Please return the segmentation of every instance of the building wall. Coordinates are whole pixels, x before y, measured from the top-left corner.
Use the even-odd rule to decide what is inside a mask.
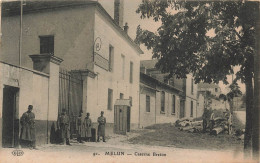
[[[157,89],[161,91],[157,92],[156,93],[156,123],[172,123],[176,121],[179,117],[180,107],[180,98],[178,94],[163,88],[157,87]],[[164,91],[165,93],[165,113],[161,112],[161,92]],[[172,95],[175,95],[175,114],[172,114]]]
[[[197,111],[196,113],[197,109],[197,84],[193,83],[193,93],[192,90],[192,85],[191,87],[192,81],[192,77],[191,75],[187,75],[186,82],[186,92],[185,109],[185,117],[186,117],[196,118],[197,116]],[[191,101],[193,101],[193,116],[191,117]]]
[[[39,36],[44,35],[54,35],[54,55],[64,60],[61,66],[69,70],[72,69],[82,69],[86,68],[88,63],[92,62],[93,40],[94,7],[86,6],[87,7],[68,8],[64,9],[48,10],[41,12],[36,12],[23,15],[23,32],[22,55],[22,66],[32,68],[32,62],[28,55],[40,53],[40,41]],[[16,16],[2,17],[2,32],[3,34],[0,60],[11,64],[18,65],[19,61],[18,56],[19,52],[20,16]]]
[[[49,100],[49,94],[54,94],[56,93],[51,91],[53,90],[49,90],[48,85],[49,79],[49,75],[37,71],[15,67],[11,65],[0,62],[0,101],[0,119],[2,119],[3,103],[2,104],[3,94],[3,90],[4,86],[11,86],[19,88],[19,96],[18,113],[17,118],[19,119],[22,115],[28,109],[28,105],[32,104],[34,107],[33,111],[36,117],[36,134],[37,144],[46,143],[47,139],[47,122],[48,118]],[[49,119],[49,124],[56,120],[53,119]],[[0,142],[2,142],[2,137],[0,137]],[[58,96],[55,100],[58,101]],[[56,117],[58,115],[52,115]]]
[[[109,59],[109,47],[110,45],[114,47],[113,67],[112,71],[109,71],[96,65],[94,65],[93,71],[98,75],[94,78],[88,77],[87,86],[87,102],[86,106],[87,112],[90,112],[91,116],[95,121],[100,115],[100,111],[104,111],[107,123],[112,125],[114,122],[114,107],[111,111],[107,109],[108,97],[108,89],[113,89],[113,107],[116,100],[120,98],[120,93],[124,93],[124,99],[129,99],[130,95],[132,97],[131,118],[131,122],[132,128],[136,128],[138,126],[139,116],[139,66],[140,68],[139,54],[118,31],[109,21],[107,18],[98,11],[95,11],[94,39],[98,37],[101,38],[102,42],[101,49],[97,53],[107,60]],[[124,80],[122,77],[122,62],[121,57],[122,53],[125,57],[125,63]],[[133,83],[130,83],[130,61],[133,62]]]
[[[155,124],[156,122],[155,110],[156,106],[156,94],[155,90],[152,90],[148,88],[142,87],[140,89],[141,94],[140,95],[140,128],[141,128]],[[150,112],[147,112],[146,109],[146,97],[147,95],[150,96]]]
[[[204,100],[204,96],[201,94],[199,94],[197,100],[197,117],[202,117],[202,115],[204,111],[205,106],[203,105],[205,105]]]

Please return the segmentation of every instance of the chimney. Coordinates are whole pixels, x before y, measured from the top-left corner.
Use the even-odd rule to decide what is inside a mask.
[[[117,24],[122,28],[123,28],[123,21],[124,5],[124,0],[115,0],[114,5],[114,19]]]
[[[126,33],[127,35],[129,27],[127,22],[126,21],[124,28],[124,30]]]

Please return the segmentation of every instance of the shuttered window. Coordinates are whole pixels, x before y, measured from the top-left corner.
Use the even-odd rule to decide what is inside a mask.
[[[172,114],[175,114],[175,95],[173,95],[172,98]]]
[[[130,62],[130,75],[129,82],[132,83],[133,83],[133,62]]]
[[[164,113],[165,111],[165,93],[163,90],[161,93],[161,112]]]
[[[112,89],[108,89],[108,103],[107,108],[108,110],[112,110],[113,106],[113,90]]]
[[[113,67],[114,65],[113,66],[114,62],[113,64],[114,56],[114,47],[110,45],[109,48],[109,71],[112,72],[113,71]]]
[[[40,40],[40,54],[49,54],[54,55],[54,36],[52,35],[50,36],[39,36]]]
[[[191,101],[191,108],[190,113],[190,117],[193,117],[193,101]]]
[[[150,96],[146,95],[146,112],[150,112]]]

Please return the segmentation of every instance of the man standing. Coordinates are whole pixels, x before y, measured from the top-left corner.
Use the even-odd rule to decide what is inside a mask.
[[[90,116],[90,112],[89,114],[88,112],[84,120],[85,134],[87,141],[89,142],[91,137],[92,137],[91,129],[92,127],[92,122],[89,116]]]
[[[207,132],[206,131],[208,124],[207,120],[208,118],[208,113],[209,111],[205,106],[204,111],[202,116],[203,122],[203,132]]]
[[[76,123],[77,131],[77,135],[78,133],[77,137],[77,141],[80,143],[84,143],[82,141],[82,136],[83,138],[85,134],[84,133],[84,129],[82,125],[83,125],[82,120],[82,112],[83,114],[82,110],[81,110],[77,119],[77,125]]]
[[[62,109],[62,112],[58,119],[58,128],[60,129],[61,133],[62,144],[65,144],[65,141],[67,145],[71,145],[69,141],[70,135],[69,131],[70,129],[70,122],[69,117],[66,112],[66,109]]]
[[[31,111],[33,110],[33,106],[31,105],[28,106],[28,111],[24,113],[23,114],[20,121],[22,128],[21,127],[21,132],[20,139],[22,140],[21,142],[25,143],[31,149],[38,149],[36,148],[35,127],[35,114]]]
[[[96,141],[100,142],[99,141],[100,136],[102,136],[103,140],[103,142],[107,142],[105,140],[105,129],[106,119],[103,115],[105,114],[103,113],[105,112],[101,111],[101,116],[97,118],[99,119],[97,120],[99,124],[98,127],[98,140]]]

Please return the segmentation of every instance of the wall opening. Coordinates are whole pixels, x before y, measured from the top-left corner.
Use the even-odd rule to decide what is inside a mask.
[[[3,116],[2,125],[2,147],[6,148],[10,148],[17,147],[19,144],[19,112],[18,107],[19,101],[18,103],[19,97],[19,88],[14,87],[10,86],[5,86],[3,90],[3,99],[2,118]]]

